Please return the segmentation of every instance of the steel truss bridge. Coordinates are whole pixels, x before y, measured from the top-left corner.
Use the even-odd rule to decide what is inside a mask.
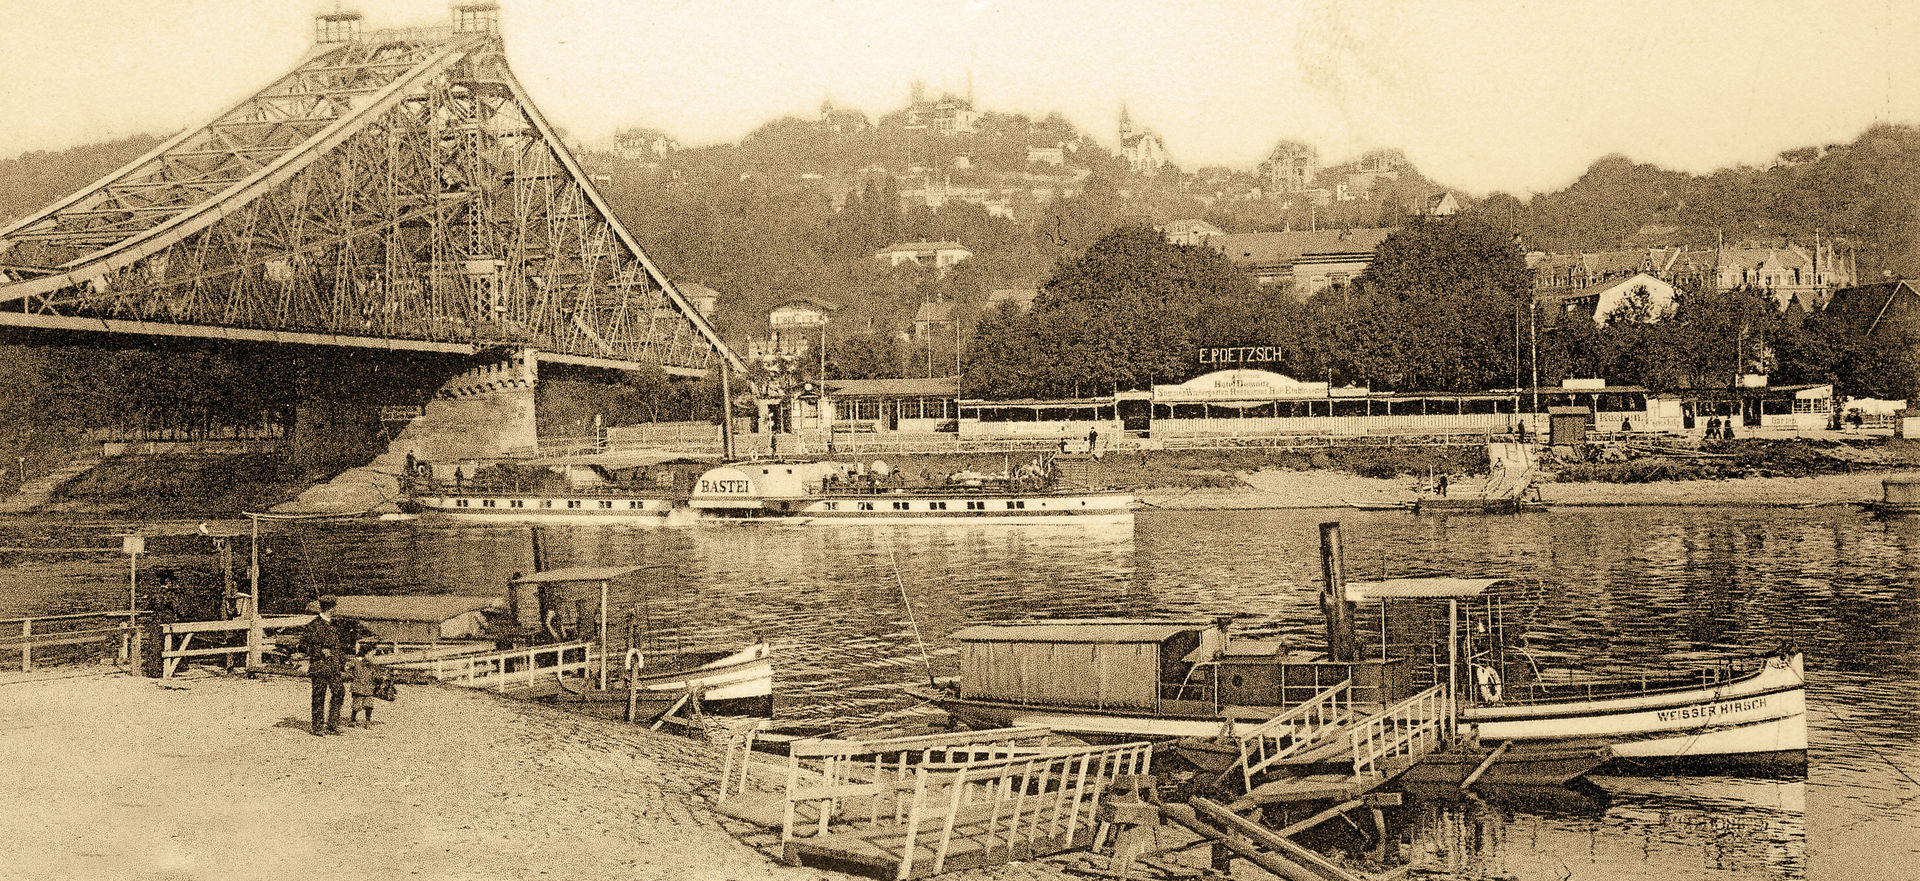
[[[456,4],[451,27],[362,32],[357,13],[320,15],[315,47],[294,67],[251,96],[97,182],[0,232],[0,326],[462,354],[533,350],[544,361],[624,369],[655,365],[676,375],[704,375],[717,355],[723,369],[744,367],[617,219],[508,66],[493,3]]]

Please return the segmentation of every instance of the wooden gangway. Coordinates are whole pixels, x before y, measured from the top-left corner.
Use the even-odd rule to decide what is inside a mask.
[[[797,864],[836,868],[882,878],[905,879],[1034,858],[1091,844],[1096,829],[1095,808],[1120,776],[1150,773],[1151,746],[1143,742],[1101,747],[1066,742],[1037,727],[861,741],[839,740],[794,741],[785,766],[764,766],[759,773],[764,783],[775,767],[785,774],[779,786],[754,788],[750,731],[737,738],[723,767],[721,811],[780,831],[786,860]]]
[[[600,654],[596,643],[574,641],[500,651],[469,653],[446,657],[391,661],[375,657],[374,662],[391,669],[417,671],[441,682],[524,697],[540,697],[558,693],[564,676],[585,676],[599,668]]]
[[[1443,686],[1436,685],[1367,717],[1354,717],[1342,694],[1350,692],[1350,683],[1342,683],[1241,737],[1241,769],[1248,792],[1232,804],[1235,810],[1277,802],[1350,801],[1392,780],[1452,738],[1455,713]]]
[[[1240,756],[1239,765],[1246,791],[1253,790],[1255,778],[1274,765],[1335,739],[1343,740],[1348,728],[1356,719],[1350,678],[1324,690],[1312,698],[1276,716],[1239,738]]]

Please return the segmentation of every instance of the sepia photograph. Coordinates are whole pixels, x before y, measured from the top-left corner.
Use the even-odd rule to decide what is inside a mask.
[[[1895,0],[1423,0],[117,0],[0,0],[0,821],[0,881],[657,879],[661,881],[1920,881],[1920,65],[1920,17]]]

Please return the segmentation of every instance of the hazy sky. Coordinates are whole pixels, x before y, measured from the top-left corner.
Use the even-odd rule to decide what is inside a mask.
[[[911,80],[963,93],[970,73],[980,107],[1037,114],[1057,110],[1111,146],[1120,102],[1161,135],[1177,162],[1251,168],[1282,137],[1309,141],[1332,161],[1375,146],[1401,147],[1429,177],[1474,192],[1555,190],[1608,152],[1698,173],[1733,163],[1760,163],[1787,147],[1849,140],[1874,121],[1914,122],[1920,115],[1920,15],[1887,0],[1819,2],[1332,0],[1186,3],[1133,0],[503,0],[503,23],[510,60],[551,120],[579,137],[598,138],[629,124],[663,128],[688,144],[731,141],[778,113],[814,114],[823,96],[876,115],[904,104]],[[285,70],[310,45],[313,15],[334,0],[0,0],[0,157],[138,132],[165,133],[200,121]],[[371,27],[445,23],[444,0],[349,0]]]

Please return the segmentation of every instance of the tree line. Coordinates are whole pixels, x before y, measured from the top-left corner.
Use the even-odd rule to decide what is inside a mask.
[[[1121,227],[1095,240],[1082,255],[1060,262],[1027,314],[1006,308],[981,317],[965,360],[964,393],[985,398],[1068,398],[1176,383],[1217,368],[1199,361],[1201,348],[1251,345],[1276,346],[1282,354],[1271,369],[1303,379],[1389,391],[1469,392],[1527,387],[1537,368],[1543,386],[1589,376],[1659,392],[1730,387],[1745,373],[1767,373],[1774,384],[1833,382],[1842,395],[1920,398],[1914,361],[1920,341],[1864,340],[1858,307],[1806,314],[1793,304],[1783,311],[1764,290],[1682,291],[1671,315],[1660,315],[1642,294],[1605,315],[1536,307],[1526,259],[1505,229],[1476,214],[1416,221],[1383,241],[1374,263],[1351,282],[1298,299],[1279,286],[1256,286],[1241,269],[1207,248],[1168,244],[1150,226]]]

